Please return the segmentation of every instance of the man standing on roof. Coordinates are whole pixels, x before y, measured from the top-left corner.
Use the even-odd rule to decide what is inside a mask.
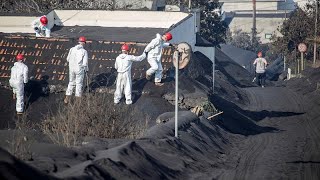
[[[16,57],[17,62],[14,63],[14,65],[11,69],[11,74],[9,82],[10,85],[13,89],[13,99],[16,99],[16,108],[17,114],[23,114],[24,108],[24,86],[28,81],[28,67],[23,63],[24,59],[24,57],[22,54],[18,54]]]
[[[64,101],[64,103],[68,103],[71,95],[72,95],[74,89],[75,87],[75,96],[79,99],[82,95],[83,80],[84,80],[85,73],[87,73],[89,69],[88,66],[88,56],[87,52],[84,48],[84,46],[86,42],[86,38],[82,36],[82,37],[79,38],[79,44],[71,48],[67,57],[67,61],[69,62],[69,82],[68,87],[66,91],[66,95]]]
[[[121,47],[122,53],[116,59],[115,64],[115,68],[118,72],[116,84],[116,90],[114,94],[114,103],[117,104],[119,103],[123,93],[124,93],[126,100],[126,104],[132,104],[131,92],[132,90],[131,70],[132,62],[135,61],[141,61],[146,58],[146,54],[144,52],[142,55],[138,56],[129,55],[129,47],[126,43]]]
[[[148,63],[149,63],[151,67],[146,71],[146,79],[149,80],[151,79],[152,74],[156,73],[155,74],[155,85],[160,86],[164,85],[161,83],[163,68],[162,69],[161,59],[162,51],[163,47],[172,46],[172,44],[168,43],[166,43],[172,39],[172,34],[170,33],[166,33],[163,35],[157,34],[155,38],[147,45],[144,51],[145,53],[146,51],[147,55]]]
[[[51,30],[49,29],[47,25],[48,25],[48,20],[46,16],[44,15],[37,19],[32,22],[32,27],[34,30],[36,34],[36,37],[50,37]]]
[[[256,58],[253,64],[256,68],[256,72],[257,84],[263,88],[265,87],[265,77],[266,77],[265,73],[267,65],[267,62],[265,58],[262,58],[262,52],[258,52],[258,58]]]

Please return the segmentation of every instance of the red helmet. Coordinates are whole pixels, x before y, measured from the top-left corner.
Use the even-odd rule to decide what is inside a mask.
[[[170,33],[165,33],[165,36],[168,42],[169,41],[172,39],[172,34]]]
[[[79,37],[79,42],[86,42],[86,38],[84,36],[80,36],[82,37]]]
[[[121,50],[128,51],[129,51],[129,46],[127,44],[123,44],[121,48]]]
[[[262,56],[262,52],[258,52],[257,56],[258,54],[258,57]]]
[[[44,25],[48,24],[48,20],[46,16],[42,16],[40,19],[40,22]]]
[[[17,61],[22,60],[24,59],[24,55],[20,54],[19,53],[16,57],[16,59]]]

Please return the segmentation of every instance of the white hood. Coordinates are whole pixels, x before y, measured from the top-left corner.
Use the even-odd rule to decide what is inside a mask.
[[[125,53],[121,54],[118,56],[118,57],[122,59],[125,59],[127,56],[127,54],[123,54]]]

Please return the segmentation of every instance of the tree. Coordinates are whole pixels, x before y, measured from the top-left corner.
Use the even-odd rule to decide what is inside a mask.
[[[259,42],[260,38],[258,37],[256,37],[253,44],[252,45],[251,37],[249,34],[249,33],[244,32],[241,30],[236,30],[233,35],[229,32],[228,34],[227,32],[227,38],[226,43],[229,44],[230,44],[236,47],[251,51],[256,52],[262,49],[259,48]]]
[[[212,43],[217,47],[220,43],[224,43],[226,38],[226,34],[227,26],[224,21],[221,21],[221,16],[220,16],[213,11],[218,8],[220,7],[218,0],[211,1],[207,1],[200,0],[196,1],[195,0],[196,6],[202,9],[201,13],[201,17],[200,26],[201,26],[200,31],[200,35],[202,36]]]
[[[213,11],[216,9],[219,9],[220,7],[218,0],[193,0],[192,3],[192,8],[197,8],[201,9],[200,18],[200,35],[212,43],[216,46],[220,44],[225,42],[226,36],[227,24],[226,26],[225,22],[221,21],[221,16]],[[168,3],[179,6],[179,1],[183,6],[188,7],[188,0],[183,1],[175,0],[166,0],[167,5]]]
[[[283,22],[283,24],[277,29],[283,36],[273,36],[271,40],[273,41],[271,48],[271,50],[273,53],[286,55],[288,60],[295,60],[296,53],[297,45],[302,42],[306,43],[308,38],[313,38],[314,34],[314,16],[313,18],[314,5],[308,3],[304,9],[298,8],[294,11],[291,14],[287,20]],[[307,54],[309,57],[313,55],[313,45],[310,43],[308,47],[308,51]]]

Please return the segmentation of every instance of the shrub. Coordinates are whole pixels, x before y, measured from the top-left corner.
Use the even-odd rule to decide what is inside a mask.
[[[100,94],[89,94],[85,95],[80,99],[74,99],[74,101],[66,105],[60,105],[57,113],[50,113],[41,124],[40,128],[54,143],[68,146],[76,146],[81,142],[81,138],[87,136],[103,138],[139,138],[147,128],[148,123],[148,119],[138,120],[133,118],[144,117],[144,115],[140,112],[136,111],[132,105],[129,106],[124,104],[114,105],[113,102],[113,96],[106,94]]]

